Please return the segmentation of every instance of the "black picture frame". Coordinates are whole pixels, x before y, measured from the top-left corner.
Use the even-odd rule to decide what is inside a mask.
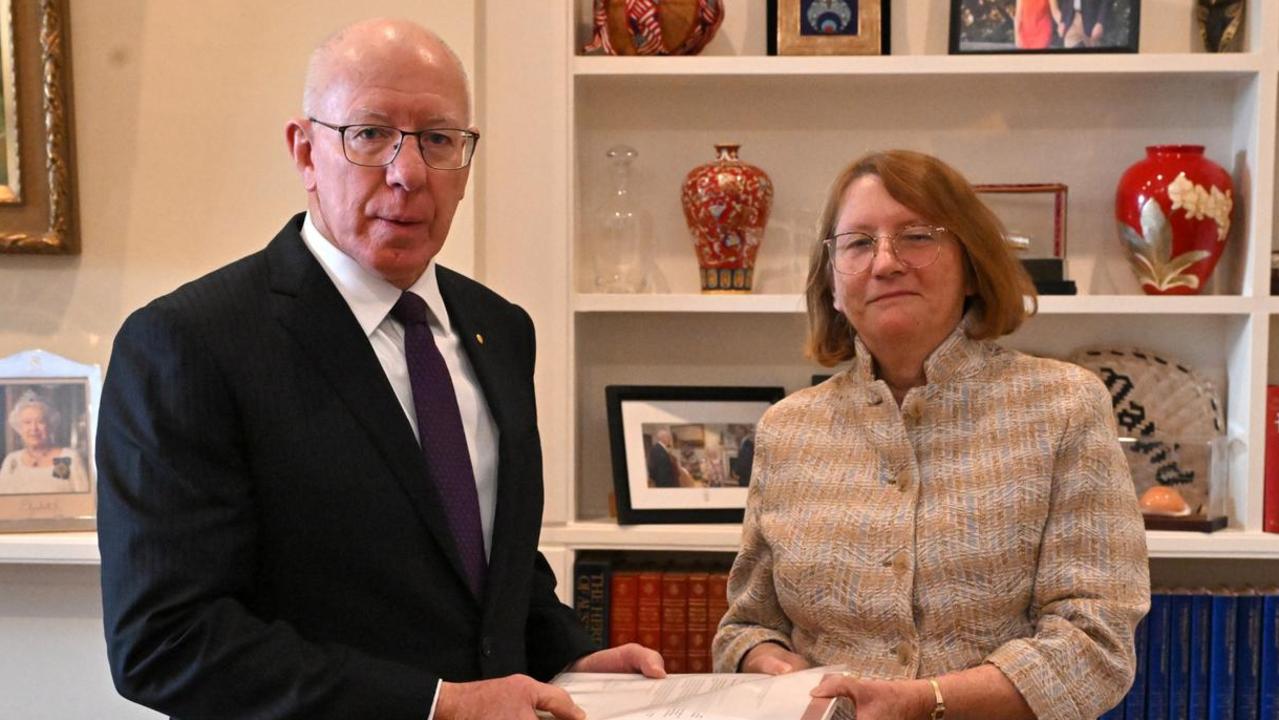
[[[1137,53],[1139,46],[1141,0],[1081,0],[1086,7],[1078,13],[1074,12],[1072,0],[1058,0],[1065,22],[1068,18],[1068,27],[1079,23],[1074,31],[1068,30],[1064,36],[1060,31],[1061,26],[1050,14],[1045,18],[1051,27],[1045,45],[1040,34],[1028,40],[1032,46],[1018,47],[1012,19],[1017,0],[951,0],[949,24],[949,54],[976,54]],[[1083,26],[1085,22],[1091,22],[1094,29],[1099,23],[1103,29],[1097,41],[1082,38],[1090,34]],[[1083,44],[1067,47],[1068,39],[1081,39]],[[1048,13],[1048,3],[1044,0],[1043,12]]]
[[[754,448],[754,427],[767,408],[785,395],[783,387],[704,386],[648,386],[614,385],[605,387],[614,487],[619,524],[684,523],[736,523],[742,520]],[[665,429],[670,446],[660,444],[658,436]]]

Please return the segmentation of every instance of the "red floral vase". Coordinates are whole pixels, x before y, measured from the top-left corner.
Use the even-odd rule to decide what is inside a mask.
[[[738,144],[716,144],[717,160],[691,170],[683,184],[681,198],[685,217],[694,239],[699,264],[702,292],[750,292],[752,285],[754,264],[771,208],[773,189],[772,181],[763,170],[741,161],[737,158]]]
[[[1144,291],[1151,295],[1198,294],[1218,263],[1230,231],[1233,205],[1233,185],[1230,175],[1221,167],[1203,156],[1203,145],[1160,145],[1146,147],[1147,157],[1128,168],[1120,179],[1116,193],[1116,217],[1121,240],[1128,252],[1130,263]]]

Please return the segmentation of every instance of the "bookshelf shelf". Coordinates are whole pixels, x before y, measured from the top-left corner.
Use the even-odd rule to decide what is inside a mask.
[[[671,293],[628,294],[579,293],[574,296],[573,306],[576,313],[758,313],[803,314],[805,309],[804,297],[799,294],[715,294]],[[1056,295],[1039,297],[1039,313],[1047,315],[1245,315],[1262,309],[1273,314],[1279,314],[1279,301],[1235,295],[1207,296],[1088,295],[1065,296]]]
[[[82,565],[97,565],[100,561],[96,532],[56,532],[52,533],[16,533],[0,534],[0,564]]]
[[[621,526],[609,520],[601,519],[543,526],[542,542],[567,546],[577,550],[633,550],[712,551],[735,552],[740,544],[741,528],[737,524],[693,525],[647,525]],[[1279,534],[1228,529],[1210,534],[1187,532],[1151,531],[1146,534],[1150,557],[1179,558],[1226,558],[1279,559]]]

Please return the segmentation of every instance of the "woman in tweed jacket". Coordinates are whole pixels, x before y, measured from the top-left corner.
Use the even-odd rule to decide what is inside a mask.
[[[1144,529],[1104,385],[1080,367],[1006,350],[991,340],[1016,330],[1028,313],[1023,297],[1035,297],[1029,279],[1004,244],[1001,225],[958,172],[926,154],[892,151],[868,155],[845,170],[831,190],[808,277],[809,355],[828,366],[851,359],[851,367],[822,384],[793,394],[769,410],[757,427],[756,454],[740,550],[729,581],[729,608],[713,644],[716,671],[782,673],[814,665],[847,664],[850,673],[824,682],[814,694],[851,697],[859,720],[914,718],[1095,718],[1119,702],[1135,675],[1133,630],[1150,605]]]

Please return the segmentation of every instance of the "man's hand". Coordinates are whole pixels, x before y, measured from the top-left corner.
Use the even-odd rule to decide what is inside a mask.
[[[536,720],[538,710],[551,714],[558,720],[586,720],[585,712],[573,702],[568,694],[561,689],[535,680],[525,675],[512,675],[497,679],[463,683],[441,682],[435,709],[434,720],[490,720],[494,718],[510,718],[514,720]]]
[[[761,673],[771,675],[784,674],[810,668],[809,663],[801,656],[788,650],[775,642],[763,642],[747,652],[740,665],[740,671],[744,673]]]
[[[624,645],[599,651],[585,656],[570,665],[566,670],[572,672],[615,673],[640,673],[649,678],[666,678],[663,661],[659,653],[636,643],[629,643]]]
[[[855,707],[857,720],[911,720],[929,718],[935,704],[935,698],[930,684],[924,680],[906,680],[892,681],[864,680],[845,674],[827,675],[811,693],[812,697],[845,697],[850,699]]]
[[[1099,22],[1095,24],[1090,36],[1092,41],[1100,42],[1104,33],[1104,26]]]

